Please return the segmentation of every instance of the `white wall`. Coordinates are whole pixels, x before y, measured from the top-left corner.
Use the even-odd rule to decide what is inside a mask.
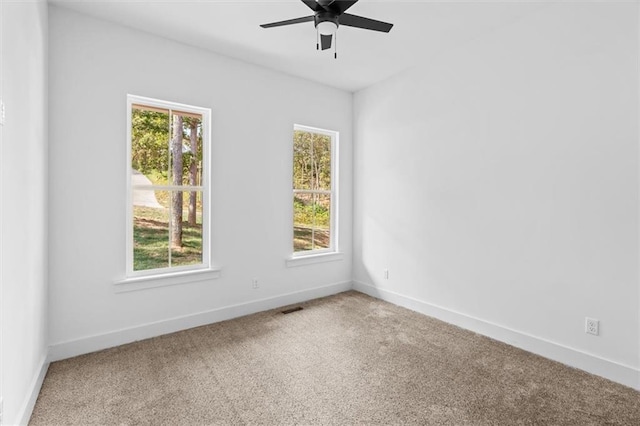
[[[47,4],[43,2],[7,2],[3,0],[0,9],[1,46],[0,93],[6,107],[6,123],[0,127],[1,173],[1,254],[0,259],[2,340],[0,354],[2,359],[0,375],[1,380],[0,393],[4,401],[3,424],[17,424],[28,420],[46,367],[47,335],[47,239],[46,216],[47,190],[46,178],[47,170]]]
[[[56,7],[50,7],[50,227],[50,339],[54,359],[218,318],[214,310],[268,298],[277,298],[268,303],[258,303],[247,310],[269,306],[287,299],[279,296],[301,291],[306,298],[351,287],[352,155],[352,95],[224,57]],[[223,268],[221,277],[216,280],[116,294],[113,283],[125,275],[126,99],[127,93],[212,108],[213,244],[214,262]],[[291,182],[292,130],[295,123],[340,131],[340,243],[346,257],[341,261],[286,269],[285,260],[291,253]],[[259,278],[260,289],[252,290],[251,277]],[[170,321],[175,318],[201,314],[192,320]],[[248,311],[230,307],[232,313],[240,314]],[[308,291],[329,285],[324,291]]]
[[[424,61],[421,65],[355,95],[354,109],[355,160],[354,275],[359,289],[386,297],[583,368],[593,361],[592,370],[640,389],[638,250],[638,19],[637,3],[553,4],[509,26],[481,36],[463,48]],[[585,315],[600,319],[601,334],[598,338],[584,333]],[[385,268],[391,270],[388,281],[382,277]]]

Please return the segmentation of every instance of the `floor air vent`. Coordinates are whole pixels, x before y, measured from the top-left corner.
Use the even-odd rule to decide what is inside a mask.
[[[297,307],[296,307],[288,309],[282,311],[282,314],[288,314],[299,311],[303,310],[303,308],[299,306]]]

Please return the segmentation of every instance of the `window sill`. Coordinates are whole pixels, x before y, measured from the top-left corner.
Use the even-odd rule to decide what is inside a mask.
[[[330,252],[332,253],[312,254],[301,256],[297,256],[288,258],[285,262],[287,267],[295,267],[308,265],[313,264],[329,262],[336,261],[342,261],[344,257],[344,254],[340,252]]]
[[[206,281],[219,278],[221,274],[221,268],[206,268],[208,269],[195,270],[157,275],[135,277],[131,277],[114,282],[114,289],[115,293],[119,293],[143,290],[151,288],[185,284]]]

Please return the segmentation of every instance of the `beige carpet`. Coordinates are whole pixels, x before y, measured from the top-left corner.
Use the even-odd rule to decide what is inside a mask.
[[[276,310],[159,337],[51,364],[31,420],[31,425],[216,424],[262,424],[269,425],[314,424],[331,425],[360,424],[545,425],[640,425],[640,393],[631,389],[356,292],[350,292],[302,304],[305,310],[285,315]]]

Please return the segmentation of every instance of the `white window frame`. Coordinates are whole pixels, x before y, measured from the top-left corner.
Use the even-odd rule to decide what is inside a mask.
[[[197,281],[219,276],[219,269],[211,266],[211,213],[210,198],[211,180],[210,151],[211,147],[210,136],[211,109],[127,94],[127,166],[126,191],[127,197],[126,238],[126,279],[115,283],[124,284],[138,283],[137,288],[143,288]],[[134,246],[133,221],[133,189],[131,176],[132,164],[132,111],[135,104],[181,112],[192,113],[200,115],[202,125],[203,179],[200,186],[194,187],[187,187],[202,191],[202,264],[190,265],[134,271],[133,250]],[[144,189],[156,190],[185,191],[184,186],[162,185],[144,186]],[[163,281],[154,285],[147,281],[163,277]],[[120,287],[120,291],[128,291]]]
[[[338,165],[339,157],[338,153],[339,145],[339,132],[325,129],[296,124],[294,124],[294,131],[301,131],[325,135],[331,137],[331,190],[299,190],[293,189],[292,194],[301,193],[310,193],[329,194],[331,199],[330,218],[330,247],[326,248],[295,252],[293,247],[294,233],[294,215],[293,196],[291,199],[291,233],[292,255],[287,261],[287,266],[296,266],[325,261],[341,260],[342,256],[339,252],[339,221],[338,217],[339,207],[339,199],[338,194],[339,186]]]

